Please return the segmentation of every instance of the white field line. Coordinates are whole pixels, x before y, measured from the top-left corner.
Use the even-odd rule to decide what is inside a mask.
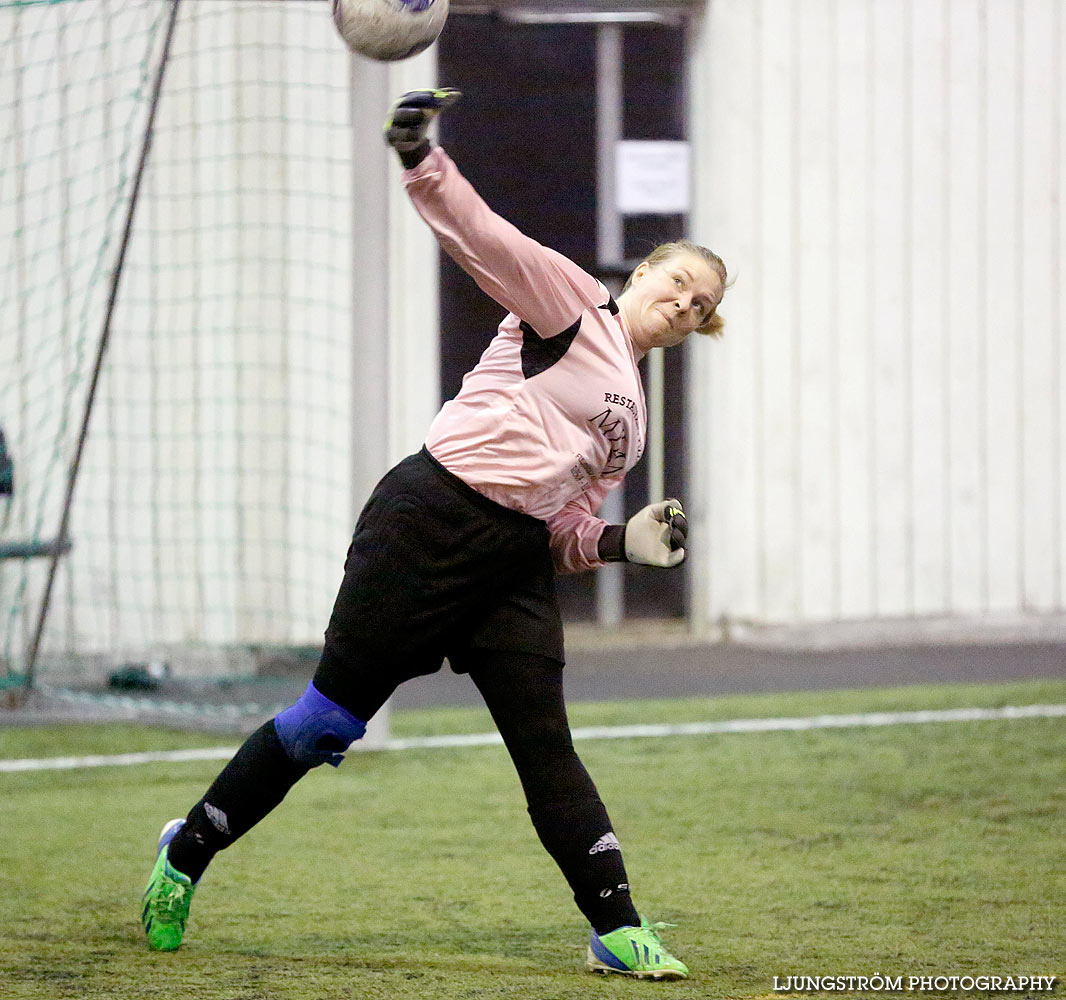
[[[1066,704],[995,707],[831,715],[791,718],[740,719],[712,722],[585,727],[571,730],[574,740],[592,740],[707,735],[889,726],[894,725],[1066,717]],[[237,747],[216,747],[173,751],[157,751],[122,754],[0,760],[0,773],[138,765],[147,763],[228,760],[235,754]],[[388,740],[384,745],[365,749],[399,750],[499,745],[503,741],[497,732]]]

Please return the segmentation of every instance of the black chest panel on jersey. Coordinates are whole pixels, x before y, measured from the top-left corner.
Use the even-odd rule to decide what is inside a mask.
[[[519,324],[523,334],[521,357],[523,375],[528,379],[547,370],[563,358],[573,342],[580,328],[580,316],[570,327],[553,337],[546,339],[541,338],[529,323],[523,320]]]
[[[532,326],[522,319],[519,325],[523,335],[521,354],[523,376],[528,379],[547,370],[563,358],[572,344],[580,328],[581,316],[572,325],[557,335],[546,339],[539,336]],[[617,315],[619,310],[613,297],[609,297],[607,302],[598,308],[605,308],[613,315]]]

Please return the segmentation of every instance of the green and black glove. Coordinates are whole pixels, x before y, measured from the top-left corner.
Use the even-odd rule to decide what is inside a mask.
[[[386,142],[396,150],[405,169],[410,169],[422,161],[432,148],[426,133],[430,125],[440,112],[456,103],[461,96],[460,91],[450,88],[416,90],[406,93],[393,104],[384,123],[384,134]]]

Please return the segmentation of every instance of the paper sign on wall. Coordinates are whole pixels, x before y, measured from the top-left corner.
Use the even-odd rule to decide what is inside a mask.
[[[616,145],[616,188],[617,210],[623,214],[684,214],[690,210],[690,146],[686,141],[671,141],[621,140]]]

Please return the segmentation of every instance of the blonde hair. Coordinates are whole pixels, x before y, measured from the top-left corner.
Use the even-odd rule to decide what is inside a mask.
[[[687,254],[701,258],[718,274],[722,281],[724,291],[729,284],[726,266],[720,257],[712,251],[688,239],[683,239],[659,244],[640,262],[653,267],[661,265],[676,255]],[[721,337],[725,322],[724,318],[717,314],[717,305],[710,313],[707,319],[695,332],[716,337]],[[623,293],[632,285],[632,272],[627,279],[623,288]]]

